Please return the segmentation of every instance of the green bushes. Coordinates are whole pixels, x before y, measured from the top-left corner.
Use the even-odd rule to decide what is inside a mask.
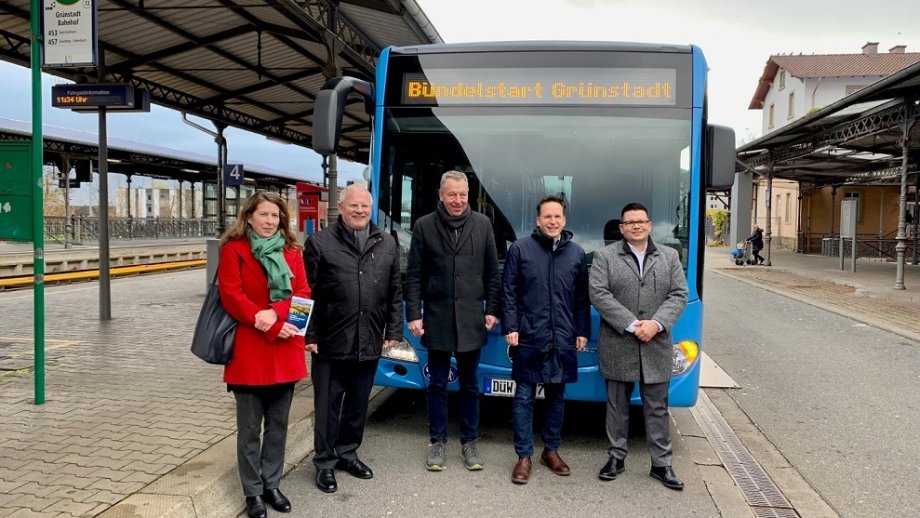
[[[725,244],[722,237],[728,228],[729,224],[729,211],[724,209],[706,209],[706,216],[713,228],[714,232],[714,239],[707,243],[711,246],[720,246]]]

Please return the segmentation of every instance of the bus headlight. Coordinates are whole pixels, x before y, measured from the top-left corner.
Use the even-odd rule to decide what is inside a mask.
[[[696,342],[685,340],[673,345],[673,361],[672,376],[678,376],[683,374],[691,368],[699,356],[699,347]]]
[[[413,347],[406,341],[402,341],[393,347],[383,351],[382,357],[409,362],[418,363],[419,359]]]

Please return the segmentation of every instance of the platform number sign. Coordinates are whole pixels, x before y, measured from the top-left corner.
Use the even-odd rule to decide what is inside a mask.
[[[243,164],[225,164],[223,170],[223,180],[225,186],[238,186],[242,185],[244,177],[244,168]]]

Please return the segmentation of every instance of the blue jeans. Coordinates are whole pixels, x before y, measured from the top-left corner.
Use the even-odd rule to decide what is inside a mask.
[[[461,445],[476,440],[478,436],[479,414],[479,391],[477,374],[480,357],[480,349],[471,352],[459,353],[429,350],[428,357],[429,384],[427,391],[427,399],[430,442],[446,442],[448,426],[448,404],[447,387],[449,379],[451,356],[455,356],[457,361],[457,373],[460,385],[459,396],[459,425]]]
[[[534,450],[533,425],[533,414],[537,383],[516,382],[516,388],[512,406],[513,428],[513,440],[516,453],[520,457],[532,457]],[[564,418],[564,409],[565,401],[564,394],[565,384],[544,384],[544,393],[546,406],[541,436],[545,450],[555,451],[559,448],[561,441],[561,430]]]

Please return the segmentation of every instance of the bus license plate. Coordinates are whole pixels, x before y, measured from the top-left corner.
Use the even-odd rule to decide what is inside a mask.
[[[516,384],[513,380],[502,379],[484,378],[484,391],[485,395],[489,396],[510,397],[514,396]],[[537,384],[537,388],[536,399],[544,399],[544,386],[541,384]]]

